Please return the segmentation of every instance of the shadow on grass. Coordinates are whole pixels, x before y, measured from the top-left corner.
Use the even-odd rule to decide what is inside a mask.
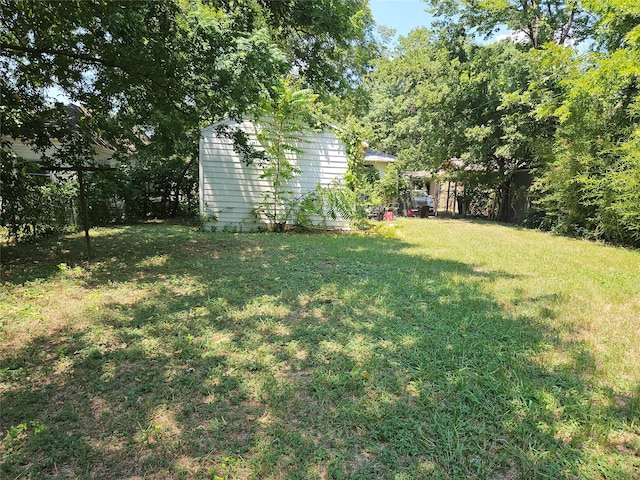
[[[66,237],[53,237],[42,239],[36,243],[16,245],[2,248],[2,257],[3,281],[7,284],[18,285],[31,282],[46,280],[60,273],[60,265],[65,264],[68,268],[80,267],[91,271],[95,286],[116,278],[121,281],[141,273],[138,263],[148,258],[170,253],[189,253],[188,247],[195,245],[202,247],[202,243],[194,240],[191,235],[194,231],[194,227],[155,225],[142,226],[129,226],[113,228],[100,228],[92,230],[92,245],[93,257],[89,260],[86,255],[84,234],[80,232]],[[163,232],[158,235],[159,229]]]
[[[203,235],[185,229],[140,227],[113,231],[94,240],[99,255],[87,267],[86,288],[98,290],[126,282],[145,293],[132,302],[111,301],[92,314],[86,329],[63,328],[44,338],[36,338],[0,362],[0,431],[3,435],[0,474],[13,478],[291,478],[567,478],[584,477],[585,465],[606,478],[634,478],[633,462],[624,460],[640,453],[633,439],[610,440],[615,429],[637,416],[640,396],[619,399],[591,387],[588,377],[596,367],[593,353],[579,342],[572,346],[572,364],[558,372],[548,369],[538,357],[560,340],[547,322],[561,298],[553,295],[521,299],[537,307],[537,317],[510,317],[486,292],[485,285],[510,275],[504,272],[479,272],[465,263],[407,255],[403,241],[371,236]],[[53,276],[65,255],[55,254],[33,274]],[[591,458],[598,447],[611,454]],[[21,282],[35,278],[22,271]]]

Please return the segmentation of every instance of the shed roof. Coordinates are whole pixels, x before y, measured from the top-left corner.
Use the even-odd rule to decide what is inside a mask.
[[[365,155],[364,162],[372,162],[391,163],[395,162],[397,158],[395,156],[381,152],[371,150],[370,148],[365,151]]]

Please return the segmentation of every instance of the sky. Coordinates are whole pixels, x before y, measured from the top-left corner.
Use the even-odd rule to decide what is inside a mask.
[[[405,36],[412,30],[420,26],[428,26],[433,18],[425,11],[428,5],[420,0],[369,0],[369,5],[373,15],[374,19],[378,25],[384,25],[392,28],[396,30],[397,35]]]

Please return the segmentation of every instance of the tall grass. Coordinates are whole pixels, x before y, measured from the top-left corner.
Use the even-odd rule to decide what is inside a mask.
[[[640,467],[640,253],[493,224],[435,219],[408,219],[380,228],[380,235],[258,235],[206,234],[185,227],[154,225],[97,230],[94,240],[95,259],[84,261],[80,236],[3,251],[5,280],[0,295],[0,478],[232,478],[236,479],[591,478],[634,479]]]

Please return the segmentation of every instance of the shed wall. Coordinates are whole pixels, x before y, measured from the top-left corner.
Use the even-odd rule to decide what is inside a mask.
[[[206,226],[215,230],[253,231],[266,227],[266,219],[257,219],[254,210],[263,197],[271,188],[269,180],[260,178],[262,170],[258,164],[246,165],[240,155],[234,149],[232,140],[217,135],[213,126],[203,129],[200,144],[200,213],[207,218],[216,218]],[[293,191],[297,196],[314,190],[319,184],[325,188],[334,181],[343,179],[347,169],[346,151],[342,142],[329,132],[308,134],[296,145],[303,153],[290,155],[289,160],[303,172],[286,184],[284,189]],[[250,122],[230,125],[242,129],[248,136],[253,145],[259,146],[256,136],[256,127]],[[347,222],[343,220],[327,221],[327,228],[346,228]]]

